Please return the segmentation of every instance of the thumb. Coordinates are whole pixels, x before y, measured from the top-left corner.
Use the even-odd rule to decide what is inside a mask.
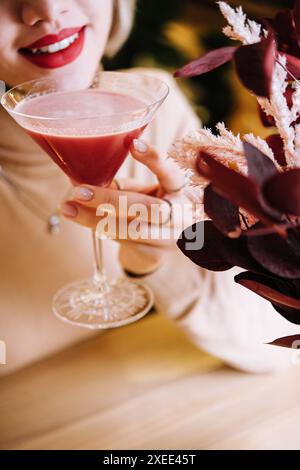
[[[171,192],[184,185],[184,173],[172,160],[165,157],[160,156],[155,149],[144,141],[139,139],[135,139],[132,144],[130,150],[133,158],[142,163],[152,171],[156,176],[162,188],[167,192],[170,190]]]

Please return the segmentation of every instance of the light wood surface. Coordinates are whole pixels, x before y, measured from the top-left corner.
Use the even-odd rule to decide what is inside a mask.
[[[252,376],[226,368],[216,359],[193,347],[169,320],[154,314],[135,324],[98,336],[0,380],[0,448],[5,449],[224,449],[300,449],[300,374],[299,368],[274,376]]]

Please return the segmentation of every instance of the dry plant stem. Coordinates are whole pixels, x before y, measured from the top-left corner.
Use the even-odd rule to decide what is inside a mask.
[[[276,58],[276,63],[280,65],[294,81],[296,83],[297,87],[300,87],[300,81],[286,68],[288,67],[286,67],[277,59]]]

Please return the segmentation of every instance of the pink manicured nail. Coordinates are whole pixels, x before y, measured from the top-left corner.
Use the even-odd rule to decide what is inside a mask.
[[[140,140],[136,139],[133,140],[133,145],[135,150],[140,153],[146,153],[148,151],[148,147],[146,143]]]
[[[84,201],[88,201],[92,200],[94,196],[94,192],[90,189],[85,187],[77,187],[75,188],[74,189],[73,194],[75,198]]]
[[[77,207],[72,204],[68,203],[64,203],[62,206],[61,211],[64,216],[72,218],[76,217],[78,215],[78,211]]]

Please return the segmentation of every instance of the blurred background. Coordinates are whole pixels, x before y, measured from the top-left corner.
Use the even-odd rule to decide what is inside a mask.
[[[172,73],[187,62],[214,48],[230,45],[230,41],[222,34],[222,27],[226,24],[215,0],[138,0],[135,26],[129,39],[118,55],[111,60],[105,60],[105,69],[128,68],[134,66],[159,67],[167,70]],[[262,136],[270,133],[261,126],[258,116],[256,100],[243,88],[237,79],[232,64],[228,64],[219,69],[204,76],[178,82],[205,126],[212,127],[219,121],[225,121],[227,126],[235,132],[253,132]],[[292,6],[293,0],[231,0],[227,2],[232,6],[242,5],[249,17],[272,17],[279,8],[287,8]]]

